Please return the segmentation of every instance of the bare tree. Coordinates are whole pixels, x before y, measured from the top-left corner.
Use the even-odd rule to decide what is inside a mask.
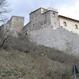
[[[0,25],[1,25],[5,23],[7,19],[5,15],[8,11],[7,7],[8,9],[8,5],[6,0],[0,0]],[[0,48],[3,47],[4,44],[8,37],[7,32],[5,33],[3,32],[4,28],[3,30],[4,25],[2,26],[0,26],[1,30],[0,31],[1,36],[0,37]]]
[[[5,13],[9,12],[8,11],[7,8],[8,4],[7,6],[7,1],[5,0],[0,0],[0,23],[5,22],[6,18],[5,17]]]

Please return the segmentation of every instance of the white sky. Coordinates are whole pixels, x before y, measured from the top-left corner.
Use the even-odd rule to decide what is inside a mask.
[[[33,11],[38,8],[41,7],[47,8],[50,7],[57,9],[58,9],[59,14],[67,16],[72,18],[77,19],[79,20],[79,0],[7,0],[9,5],[9,7],[12,11],[6,16],[11,17],[13,15],[20,16],[24,16],[25,18],[25,23],[27,23],[29,19],[29,14],[32,10]]]

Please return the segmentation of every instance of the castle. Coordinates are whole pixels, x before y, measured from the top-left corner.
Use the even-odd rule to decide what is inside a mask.
[[[72,53],[76,55],[79,55],[79,43],[78,45],[79,41],[79,20],[76,20],[65,16],[59,15],[58,16],[58,11],[54,9],[48,9],[40,8],[30,13],[30,20],[28,24],[27,23],[23,29],[24,34],[28,36],[29,40],[36,43],[38,45],[43,45],[48,47],[55,48],[59,50],[63,51],[67,53]]]
[[[79,54],[78,51],[79,53],[79,43],[78,45],[79,41],[79,20],[76,20],[65,16],[59,15],[58,16],[58,11],[54,9],[50,9],[40,8],[30,13],[30,19],[29,23],[24,26],[24,17],[17,16],[13,16],[6,24],[2,25],[2,27],[0,27],[0,31],[1,30],[3,31],[5,35],[7,34],[11,35],[15,37],[17,37],[19,33],[23,33],[24,35],[28,36],[29,40],[36,43],[38,45],[43,45],[49,47],[54,48],[68,52],[74,53],[75,54]]]
[[[68,30],[69,31],[73,31],[71,32],[79,34],[79,20],[76,20],[62,15],[58,15],[58,11],[54,9],[50,9],[40,8],[30,13],[30,22],[24,27],[26,28],[25,31],[28,31],[37,30],[41,28],[44,28],[48,26],[54,29],[56,29],[62,27]]]
[[[58,11],[52,8],[51,9],[39,8],[38,9],[30,13],[30,19],[29,23],[24,26],[24,17],[18,16],[12,16],[11,19],[5,24],[1,26],[5,26],[4,27],[0,27],[1,28],[3,28],[5,30],[3,31],[8,30],[13,34],[16,35],[16,33],[21,31],[22,30],[26,33],[29,31],[38,30],[44,28],[46,28],[48,26],[53,29],[57,29],[63,27],[61,28],[65,28],[65,29],[74,33],[75,33],[79,34],[79,20],[73,19],[62,15],[58,15]]]

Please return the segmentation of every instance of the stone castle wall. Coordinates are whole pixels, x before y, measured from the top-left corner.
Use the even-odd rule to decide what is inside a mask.
[[[58,12],[56,11],[48,10],[48,11],[46,10],[43,12],[42,13],[43,9],[41,12],[41,9],[39,9],[35,11],[30,14],[31,18],[30,17],[30,21],[24,28],[25,34],[27,31],[27,34],[29,38],[30,41],[34,42],[38,45],[42,45],[53,48],[58,49],[65,52],[69,54],[72,54],[77,56],[78,55],[79,57],[79,46],[78,41],[79,43],[79,37],[78,35],[73,32],[75,31],[69,32],[67,28],[68,28],[68,24],[66,30],[65,28],[66,26],[61,27],[60,20],[59,15],[58,17]],[[62,21],[66,21],[65,19]]]
[[[12,16],[10,20],[5,24],[4,23],[3,31],[5,35],[6,33],[13,36],[17,36],[17,34],[21,32],[23,27],[24,27],[24,17],[16,16]]]
[[[59,17],[60,25],[61,26],[69,31],[72,31],[74,33],[79,34],[79,21],[74,21],[67,18]],[[66,27],[64,23],[64,22],[66,22]]]
[[[3,27],[0,28],[2,28],[5,35],[7,34],[7,35],[9,34],[16,37],[19,34],[17,33],[21,33],[23,30],[24,34],[26,34],[27,35],[30,41],[34,42],[38,45],[43,45],[48,47],[55,48],[68,53],[73,54],[77,56],[78,55],[79,57],[79,35],[75,34],[72,30],[72,32],[70,32],[66,29],[61,27],[61,25],[62,23],[60,25],[60,18],[58,16],[58,12],[54,10],[49,10],[41,8],[37,10],[30,13],[30,21],[24,28],[24,18],[22,17],[13,16]],[[65,21],[64,20],[66,21],[65,18],[62,22]]]
[[[42,28],[44,28],[48,26],[54,29],[57,28],[58,28],[59,25],[58,12],[50,10],[42,9],[44,8],[39,8],[39,9],[35,11],[30,13],[30,20],[29,24],[28,24],[24,27],[28,27],[26,29],[27,31],[38,30]]]
[[[28,27],[25,29],[28,31],[37,30],[41,28],[44,28],[48,26],[54,29],[61,27],[65,28],[66,30],[71,31],[74,33],[79,34],[79,20],[77,20],[67,17],[60,15],[59,16],[57,11],[53,9],[48,9],[40,8],[30,13],[30,19],[29,23],[24,27]],[[66,27],[64,23],[64,21],[66,23]]]

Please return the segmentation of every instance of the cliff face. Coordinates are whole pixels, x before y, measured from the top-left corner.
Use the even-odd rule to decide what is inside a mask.
[[[34,42],[38,45],[43,45],[48,47],[55,48],[59,50],[63,51],[67,53],[68,51],[68,54],[72,54],[77,56],[78,55],[79,57],[79,35],[73,33],[68,31],[63,28],[61,28],[53,30],[52,28],[48,27],[47,28],[43,28],[39,30],[36,30],[28,32],[28,36],[30,40],[30,41]]]

